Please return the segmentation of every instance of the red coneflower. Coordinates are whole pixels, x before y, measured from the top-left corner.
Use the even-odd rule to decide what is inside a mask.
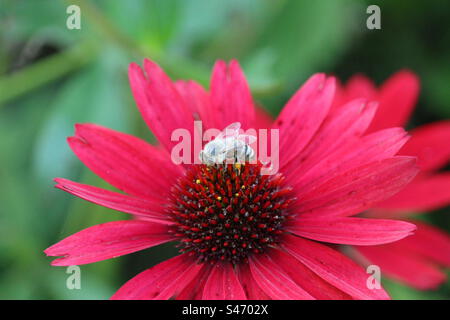
[[[171,161],[170,152],[177,142],[171,141],[171,133],[179,127],[194,132],[193,120],[202,119],[204,127],[222,129],[237,121],[245,129],[267,126],[267,116],[255,109],[246,80],[237,62],[233,60],[228,66],[222,61],[217,62],[213,71],[209,93],[193,81],[173,83],[155,63],[144,60],[145,75],[138,65],[130,64],[129,75],[134,97],[145,121],[163,147],[155,147],[135,137],[91,124],[77,125],[75,137],[69,137],[69,144],[75,153],[92,171],[124,193],[110,191],[58,178],[57,187],[91,202],[134,215],[140,219],[112,222],[90,227],[67,238],[45,250],[46,255],[63,257],[53,261],[53,265],[62,266],[90,263],[119,256],[171,241],[178,241],[181,254],[141,273],[129,281],[114,294],[113,299],[388,299],[384,289],[370,289],[366,286],[368,274],[353,261],[326,244],[377,245],[399,240],[412,233],[415,225],[400,221],[351,217],[396,193],[417,174],[415,158],[395,155],[407,140],[406,132],[399,127],[366,134],[377,106],[362,99],[349,102],[337,112],[329,113],[335,90],[335,80],[322,74],[313,75],[289,101],[271,128],[279,130],[279,174],[261,175],[261,163],[245,163],[238,167],[228,164],[208,166],[204,164],[176,165]]]
[[[450,204],[450,172],[437,172],[450,161],[450,120],[424,125],[415,129],[411,133],[411,139],[404,145],[399,154],[418,157],[418,162],[421,172],[407,187],[393,197],[377,205],[377,209],[367,212],[365,216],[388,218],[414,218],[415,214],[428,212]],[[379,265],[383,273],[406,284],[418,289],[433,289],[446,280],[446,275],[438,267],[450,267],[450,237],[447,233],[425,223],[414,220],[418,228],[413,236],[391,244],[368,247],[355,247],[356,251],[372,263]],[[419,82],[416,75],[408,71],[400,71],[389,78],[379,89],[367,78],[361,75],[353,76],[344,87],[337,90],[335,103],[336,107],[357,97],[377,100],[380,104],[377,112],[369,130],[375,131],[394,126],[405,126],[414,108],[419,91]]]

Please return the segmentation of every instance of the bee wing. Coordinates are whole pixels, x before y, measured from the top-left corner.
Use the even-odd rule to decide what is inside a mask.
[[[238,137],[240,128],[241,126],[240,122],[235,122],[226,127],[216,138],[217,139],[226,139],[224,138],[234,137],[234,138]]]
[[[255,143],[257,139],[257,137],[252,135],[241,134],[239,135],[238,135],[237,139],[244,142],[249,145]]]

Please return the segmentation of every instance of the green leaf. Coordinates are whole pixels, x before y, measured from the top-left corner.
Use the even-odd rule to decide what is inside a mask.
[[[127,65],[119,54],[112,49],[104,51],[104,55],[100,58],[99,63],[90,65],[68,81],[61,89],[50,107],[53,110],[45,124],[43,130],[38,137],[36,145],[34,160],[34,170],[39,178],[49,182],[56,176],[73,176],[75,158],[66,142],[66,137],[73,135],[75,123],[92,122],[113,128],[117,130],[124,130],[130,128],[127,95],[131,95],[124,85],[126,77],[125,69]]]

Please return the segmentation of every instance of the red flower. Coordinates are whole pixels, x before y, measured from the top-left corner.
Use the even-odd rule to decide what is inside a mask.
[[[365,216],[387,218],[414,218],[414,214],[428,212],[450,204],[450,172],[438,172],[450,159],[450,121],[439,121],[419,127],[411,131],[412,137],[400,150],[400,154],[406,155],[417,156],[421,172],[406,188],[391,198],[377,205],[377,209],[369,211]],[[418,289],[433,289],[446,280],[446,275],[440,270],[439,266],[450,267],[450,236],[444,232],[432,226],[413,220],[418,229],[414,235],[395,243],[369,247],[355,247],[356,250],[372,263],[379,265],[382,271],[389,276]],[[400,71],[388,79],[378,90],[369,79],[359,75],[351,78],[345,87],[339,89],[336,96],[335,107],[358,96],[378,100],[380,104],[376,115],[369,130],[381,130],[388,127],[397,126],[404,126],[407,122],[415,105],[419,90],[419,82],[416,76],[408,71]]]
[[[120,299],[388,299],[384,289],[369,289],[366,285],[368,274],[354,262],[329,246],[315,241],[337,244],[374,245],[396,241],[412,233],[416,226],[402,221],[351,217],[396,193],[417,174],[415,158],[395,155],[407,139],[405,130],[397,128],[365,134],[377,106],[360,99],[348,103],[337,113],[329,113],[335,90],[335,80],[322,74],[313,75],[289,101],[271,128],[280,129],[280,169],[277,175],[260,175],[261,164],[224,165],[174,165],[169,154],[176,142],[171,141],[171,132],[182,127],[193,133],[193,119],[202,119],[204,127],[223,129],[231,123],[240,122],[245,129],[267,126],[267,116],[255,109],[247,83],[237,61],[232,61],[228,66],[222,61],[217,62],[213,71],[209,93],[193,81],[173,83],[155,63],[145,59],[144,66],[146,76],[138,65],[131,64],[129,70],[132,91],[144,119],[163,147],[155,147],[135,137],[91,124],[76,125],[76,135],[68,140],[73,151],[92,171],[124,193],[110,191],[58,178],[57,187],[91,202],[134,215],[140,219],[106,223],[82,230],[45,250],[48,256],[62,256],[51,264],[58,266],[90,263],[127,254],[170,241],[178,241],[181,254],[141,273],[126,283],[112,298]]]

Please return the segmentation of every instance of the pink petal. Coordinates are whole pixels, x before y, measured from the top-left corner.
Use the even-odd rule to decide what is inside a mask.
[[[165,300],[175,296],[181,291],[196,277],[202,266],[194,261],[185,254],[170,259],[140,273],[122,286],[111,298],[114,300]]]
[[[365,98],[369,100],[377,100],[377,90],[373,82],[369,78],[365,76],[360,74],[356,74],[347,81],[345,90],[346,92],[346,97],[349,101],[353,99],[360,98]]]
[[[129,78],[131,87],[135,100],[142,115],[145,121],[160,143],[165,147],[167,151],[171,152],[173,146],[179,143],[178,141],[171,141],[171,136],[175,129],[187,129],[193,138],[194,134],[194,119],[190,109],[186,104],[170,79],[157,64],[149,60],[144,59],[144,67],[147,79],[139,66],[133,63],[129,65]]]
[[[237,265],[237,270],[238,276],[248,300],[269,300],[271,299],[258,285],[252,275],[248,264],[245,263]]]
[[[215,266],[213,266],[208,279],[206,282],[203,292],[203,300],[245,300],[246,296],[241,284],[233,268],[233,265],[229,263],[222,263],[218,262]]]
[[[237,61],[233,59],[228,65],[223,61],[218,60],[216,63],[213,70],[210,87],[211,94],[212,112],[214,116],[214,128],[221,130],[233,122],[240,122],[243,129],[248,129],[252,127],[254,119],[254,105],[250,90],[244,75]]]
[[[256,105],[255,110],[255,126],[254,124],[255,129],[269,129],[271,128],[274,121],[274,120],[270,114],[263,108]]]
[[[408,139],[407,133],[401,128],[392,128],[373,133],[353,141],[349,141],[338,149],[333,151],[329,155],[317,160],[317,163],[309,170],[307,169],[300,171],[292,185],[298,189],[306,191],[321,183],[345,172],[356,168],[365,164],[393,157]]]
[[[416,228],[415,225],[407,222],[394,220],[370,219],[342,217],[322,218],[299,218],[289,225],[288,230],[300,236],[319,241],[340,244],[367,245],[371,245],[382,244],[397,241],[412,234]]]
[[[302,180],[307,173],[313,168],[317,166],[324,159],[333,155],[333,153],[347,145],[354,145],[364,133],[368,127],[375,113],[377,105],[376,103],[368,103],[364,100],[358,99],[351,102],[340,108],[339,112],[326,118],[322,126],[305,149],[301,152],[296,160],[287,165],[284,171],[289,173],[287,180],[294,184]]]
[[[168,154],[157,148],[135,137],[92,124],[78,124],[76,128],[76,135],[68,139],[69,145],[82,162],[103,179],[122,191],[136,196],[152,198],[166,198],[171,185],[182,172],[181,168],[173,164]]]
[[[403,239],[402,241],[396,242],[397,246],[401,247],[408,251],[413,252],[433,261],[434,262],[450,268],[450,235],[442,230],[432,226],[420,222],[414,221],[418,228],[413,236]]]
[[[406,70],[398,72],[389,78],[380,88],[379,96],[380,106],[372,124],[369,129],[369,131],[375,131],[386,128],[399,126],[402,127],[406,124],[415,106],[419,91],[419,80],[417,76],[411,72]]]
[[[346,300],[351,299],[351,297],[324,280],[313,272],[298,260],[292,256],[279,250],[272,250],[270,253],[271,257],[287,274],[287,275],[316,299],[325,300]]]
[[[374,84],[370,79],[365,76],[361,74],[356,74],[349,79],[345,85],[345,86],[338,81],[336,85],[336,90],[331,110],[333,112],[339,113],[342,106],[351,101],[355,99],[360,99],[377,101],[377,90]]]
[[[185,286],[183,290],[176,296],[176,300],[202,300],[203,296],[203,291],[210,274],[212,266],[208,264],[203,264],[201,268],[197,274],[195,278],[193,278],[189,284]]]
[[[272,128],[280,130],[280,142],[279,151],[283,156],[280,160],[280,169],[298,155],[309,142],[321,125],[328,113],[333,98],[335,87],[335,82],[334,78],[326,78],[324,74],[316,74],[309,79],[293,96],[282,110],[275,122]]]
[[[450,121],[446,121],[434,122],[430,124],[424,125],[415,129],[411,133],[411,138],[399,152],[404,155],[417,156],[418,158],[418,163],[421,170],[433,170],[438,169],[450,162]]]
[[[310,300],[314,298],[302,288],[292,280],[290,276],[280,267],[278,263],[272,260],[269,255],[263,254],[252,256],[249,260],[250,269],[253,277],[262,290],[273,299],[282,300]]]
[[[389,297],[383,289],[369,289],[366,284],[369,275],[360,267],[350,259],[327,246],[294,236],[286,235],[282,242],[282,247],[289,253],[330,284],[348,294],[356,299],[389,299]]]
[[[110,222],[98,225],[85,229],[70,236],[43,251],[49,256],[64,256],[53,261],[51,265],[58,266],[65,266],[86,264],[120,256],[145,249],[166,242],[173,240],[173,238],[168,232],[168,226],[145,221],[132,220],[128,221],[118,221]]]
[[[397,194],[376,206],[382,210],[394,212],[398,215],[402,213],[423,212],[435,210],[450,204],[450,173],[440,173],[427,176],[420,176],[415,179]]]
[[[372,263],[380,267],[381,273],[415,288],[425,290],[434,289],[446,280],[446,275],[432,264],[422,257],[397,247],[396,243],[379,246],[356,247],[354,248]]]
[[[116,210],[132,214],[137,216],[141,216],[149,220],[157,223],[168,224],[172,223],[163,213],[164,208],[160,202],[151,201],[146,199],[142,199],[130,196],[83,184],[78,183],[62,178],[56,178],[55,181],[57,183],[55,187],[77,196],[88,201]]]
[[[203,130],[207,130],[209,128],[213,128],[212,126],[214,123],[214,115],[212,111],[212,107],[209,94],[201,85],[196,82],[192,80],[186,81],[179,80],[175,82],[175,86],[180,95],[188,107],[190,111],[193,116],[194,120],[201,120],[203,123]]]
[[[300,195],[297,204],[296,212],[303,216],[350,216],[370,208],[373,204],[390,197],[404,187],[416,174],[418,170],[415,165],[415,159],[407,157],[395,157],[379,161],[373,162],[348,171],[331,179],[319,186],[311,187],[310,191]]]

